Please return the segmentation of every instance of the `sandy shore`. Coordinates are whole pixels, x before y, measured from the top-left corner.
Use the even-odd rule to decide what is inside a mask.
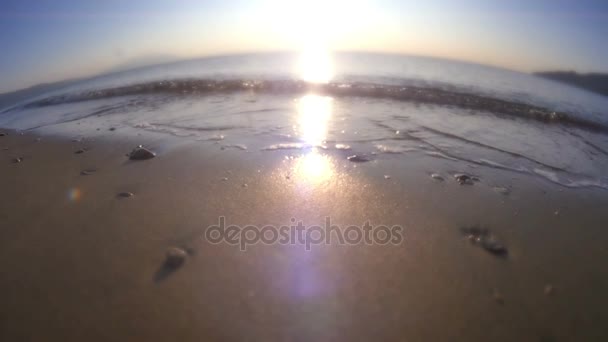
[[[66,138],[42,137],[10,133],[0,138],[0,270],[0,341],[153,341],[250,340],[309,341],[341,340],[450,341],[598,341],[608,340],[608,273],[605,266],[608,259],[608,191],[592,189],[568,189],[528,175],[482,168],[459,170],[448,160],[416,155],[405,158],[382,157],[368,163],[354,163],[337,154],[323,153],[307,162],[301,151],[258,151],[223,148],[213,143],[195,143],[165,151],[153,141],[140,142],[160,152],[154,160],[131,161],[125,156],[136,144],[132,141],[72,141]],[[318,245],[307,251],[300,245],[253,245],[245,253],[228,244],[211,244],[204,239],[204,228],[216,223],[222,215],[232,224],[288,225],[292,216],[308,225],[322,224],[327,216],[342,227],[365,222],[405,227],[401,245]],[[472,225],[486,226],[508,250],[507,258],[499,257],[466,240],[460,228]],[[190,251],[183,266],[171,272],[163,272],[166,250],[174,246]],[[481,179],[473,185],[459,185],[450,173],[469,170]],[[428,175],[439,171],[446,180],[439,182]],[[133,192],[132,198],[117,197],[120,192]]]

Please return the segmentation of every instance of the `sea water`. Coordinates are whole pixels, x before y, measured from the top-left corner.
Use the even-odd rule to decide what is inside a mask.
[[[359,53],[320,54],[309,58],[293,52],[212,57],[112,73],[74,82],[5,106],[0,111],[0,127],[73,137],[133,137],[151,135],[165,139],[166,143],[220,144],[224,148],[234,148],[246,152],[272,153],[279,150],[305,151],[312,149],[345,157],[352,154],[406,158],[412,154],[421,154],[477,167],[498,169],[529,174],[563,186],[608,188],[608,98],[580,89],[523,73],[468,63],[421,57]]]

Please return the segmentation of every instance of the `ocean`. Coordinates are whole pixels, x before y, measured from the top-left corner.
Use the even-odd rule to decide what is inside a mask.
[[[528,174],[565,187],[594,187],[608,189],[608,98],[580,89],[527,74],[486,66],[432,58],[366,53],[312,53],[305,54],[285,53],[220,56],[160,65],[113,73],[71,83],[0,108],[0,127],[46,134],[92,139],[137,139],[142,136],[155,138],[161,150],[182,144],[216,144],[219,148],[268,153],[278,150],[291,150],[295,153],[314,152],[344,157],[355,155],[365,156],[365,161],[378,162],[388,158],[407,159],[410,154],[423,154],[460,163],[465,167],[498,169]]]

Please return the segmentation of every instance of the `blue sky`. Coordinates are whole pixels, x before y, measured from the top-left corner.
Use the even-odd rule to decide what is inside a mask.
[[[458,1],[282,0],[223,1],[159,0],[104,1],[66,0],[10,1],[0,0],[0,75],[0,93],[40,83],[96,74],[130,62],[147,58],[191,58],[208,55],[258,51],[297,50],[312,41],[320,41],[331,50],[361,50],[434,56],[464,60],[525,71],[559,69],[608,72],[608,1],[520,0],[503,1],[473,0]]]

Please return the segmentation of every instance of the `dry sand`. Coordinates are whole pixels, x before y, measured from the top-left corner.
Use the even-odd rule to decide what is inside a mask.
[[[215,144],[192,144],[164,151],[152,141],[140,142],[160,152],[155,159],[133,162],[124,156],[136,145],[133,141],[93,142],[27,135],[12,133],[0,138],[0,270],[0,341],[192,341],[231,340],[324,341],[329,340],[464,341],[608,341],[608,230],[608,191],[564,188],[526,175],[479,168],[480,181],[471,186],[459,185],[448,172],[450,161],[425,156],[354,163],[335,155],[323,157],[321,175],[295,171],[301,152],[223,150]],[[292,216],[308,225],[322,224],[327,215],[337,225],[371,223],[405,226],[402,245],[320,245],[307,252],[302,245],[253,245],[245,252],[227,244],[213,245],[203,239],[205,227],[216,223],[220,215],[235,224],[288,224]],[[509,250],[508,258],[497,257],[464,239],[460,227],[478,224],[489,228]],[[163,270],[166,250],[176,246],[190,251],[183,266],[170,273]],[[446,178],[443,182],[432,179],[429,174],[439,171]],[[508,196],[495,191],[495,186],[509,187]],[[120,192],[133,192],[132,198],[117,197]],[[86,146],[84,154],[73,153]],[[82,170],[96,171],[82,176]]]

